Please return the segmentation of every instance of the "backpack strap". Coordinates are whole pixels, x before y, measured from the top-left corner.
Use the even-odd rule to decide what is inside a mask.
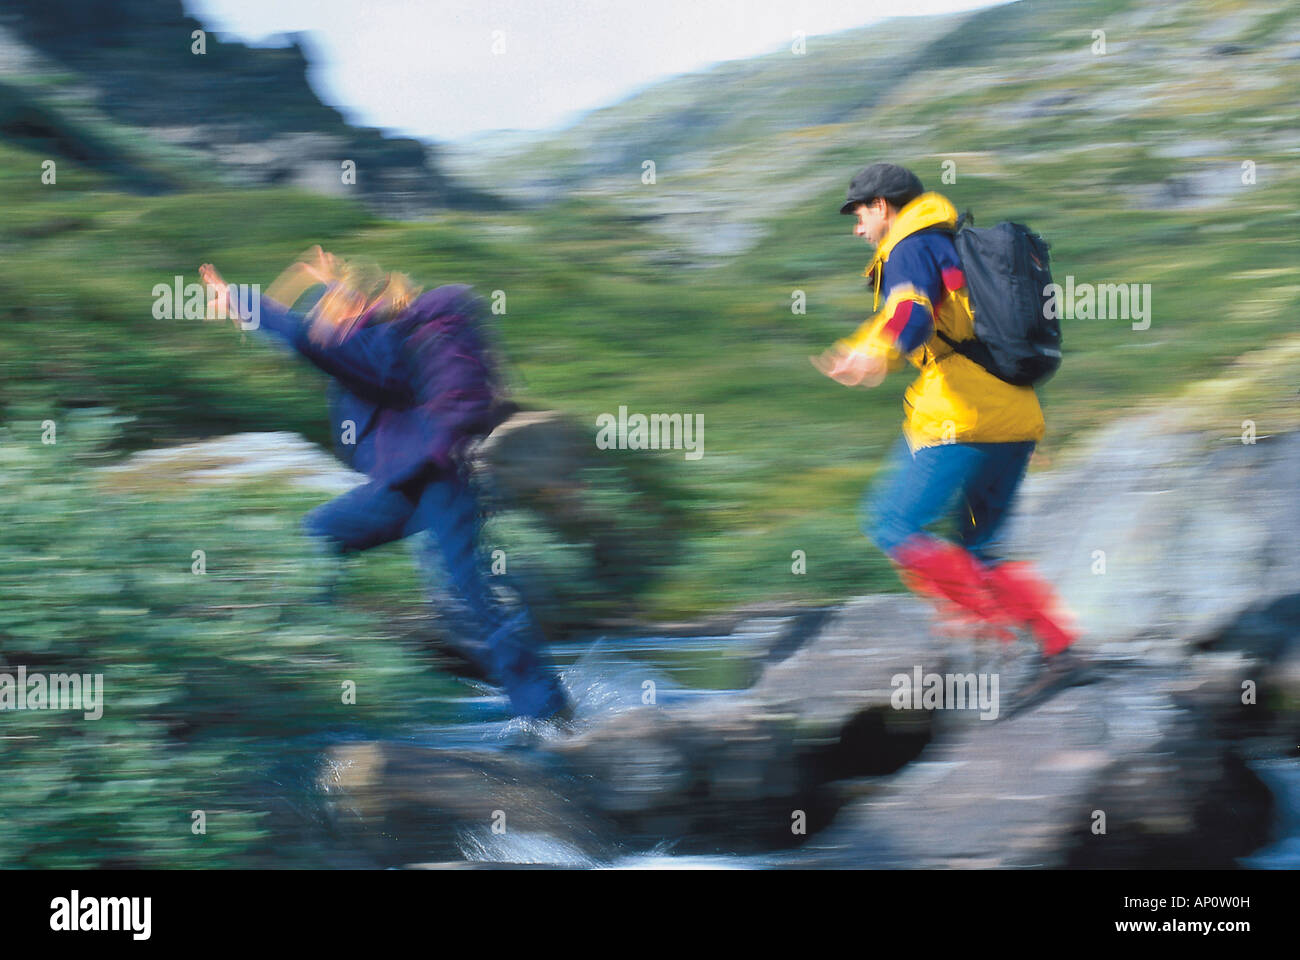
[[[939,331],[936,322],[935,333],[940,339],[950,347],[952,351],[970,358],[969,348],[975,345],[977,341],[958,342]],[[951,232],[953,236],[967,225],[973,225],[975,221],[973,213],[969,209],[959,215]]]
[[[964,341],[954,341],[936,328],[935,333],[942,340],[951,347],[953,352],[961,355],[979,366],[996,377],[999,375],[992,371],[997,368],[987,344],[977,339],[972,339]]]
[[[965,354],[963,347],[961,342],[952,339],[938,329],[936,324],[935,335],[950,347],[953,353],[961,354]]]

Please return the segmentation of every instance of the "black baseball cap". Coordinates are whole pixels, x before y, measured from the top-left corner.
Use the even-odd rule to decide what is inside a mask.
[[[840,214],[851,214],[859,203],[867,203],[876,197],[883,197],[899,206],[924,193],[924,186],[916,174],[901,166],[885,162],[878,162],[865,167],[852,178],[845,203],[840,210]]]

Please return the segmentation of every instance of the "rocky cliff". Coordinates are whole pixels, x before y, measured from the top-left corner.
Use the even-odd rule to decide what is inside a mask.
[[[120,174],[127,163],[89,130],[98,120],[138,131],[158,147],[199,154],[211,169],[210,182],[292,185],[340,196],[356,193],[378,212],[395,217],[417,216],[445,208],[492,209],[501,204],[485,192],[458,184],[443,171],[437,148],[410,138],[385,137],[379,130],[353,128],[336,109],[321,102],[308,81],[310,37],[291,36],[287,46],[254,48],[206,33],[204,53],[194,53],[193,33],[204,25],[184,12],[179,0],[128,0],[107,5],[84,0],[14,0],[0,15],[0,47],[5,65],[0,75],[0,134],[45,144],[56,153]],[[356,163],[355,185],[343,183],[342,162]],[[168,185],[155,177],[148,182],[155,187]]]

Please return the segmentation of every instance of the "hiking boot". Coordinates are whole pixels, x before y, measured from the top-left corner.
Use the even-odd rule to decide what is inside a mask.
[[[1026,685],[1015,692],[1011,708],[1002,715],[1009,718],[1043,703],[1052,696],[1070,687],[1088,684],[1100,679],[1098,673],[1084,661],[1071,652],[1065,651],[1054,655],[1042,657],[1037,675]]]
[[[527,611],[520,611],[506,620],[489,635],[485,642],[492,660],[495,682],[503,687],[517,716],[549,719],[566,714],[572,716],[573,706],[550,660],[542,651],[538,636]]]

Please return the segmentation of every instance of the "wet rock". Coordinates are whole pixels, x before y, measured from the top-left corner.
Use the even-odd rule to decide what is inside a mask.
[[[615,831],[595,818],[595,805],[584,801],[584,787],[547,768],[543,759],[530,751],[454,751],[401,743],[364,742],[332,747],[318,777],[337,831],[370,851],[379,863],[390,865],[464,858],[466,847],[489,843],[492,836],[516,834],[565,838],[570,846],[588,855],[613,856]]]
[[[840,731],[853,716],[870,709],[890,709],[891,677],[901,673],[910,675],[918,665],[926,672],[945,673],[956,653],[970,653],[932,629],[930,606],[908,595],[883,595],[852,600],[827,621],[816,638],[790,656],[768,668],[749,694],[756,700],[791,711],[810,736],[822,736]]]
[[[650,707],[634,709],[549,748],[578,779],[590,785],[592,803],[618,825],[621,837],[644,850],[668,839],[682,852],[699,852],[711,849],[756,850],[778,846],[789,837],[791,799],[805,788],[791,716],[765,711],[762,706],[739,697],[733,702],[710,702],[667,710]]]
[[[843,776],[891,772],[914,757],[928,739],[931,715],[891,707],[891,676],[915,669],[942,672],[952,661],[951,648],[941,637],[929,635],[926,608],[908,597],[868,597],[839,610],[804,647],[770,668],[751,690],[662,707],[650,704],[618,712],[569,736],[540,742],[536,748],[506,762],[494,754],[445,754],[435,748],[375,743],[341,747],[331,755],[331,781],[342,798],[360,795],[356,803],[340,799],[340,810],[350,810],[370,840],[435,833],[455,834],[468,822],[481,822],[483,809],[522,809],[520,827],[587,851],[599,846],[599,824],[610,828],[604,839],[644,850],[670,840],[676,852],[754,851],[793,846],[831,821],[837,798],[827,784]],[[790,829],[796,816],[806,825],[802,833]]]

